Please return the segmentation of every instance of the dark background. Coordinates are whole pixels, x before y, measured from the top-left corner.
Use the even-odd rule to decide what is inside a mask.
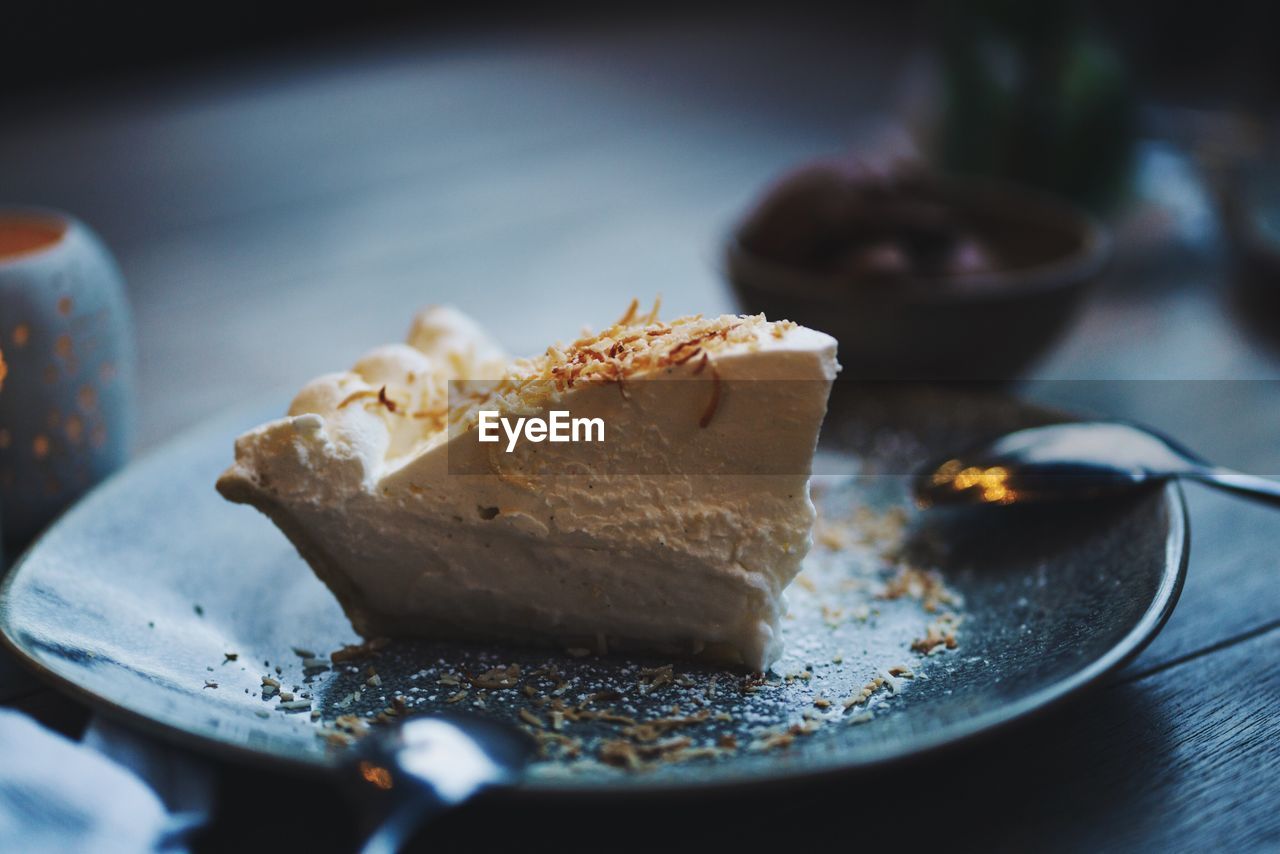
[[[690,4],[670,2],[624,3],[479,4],[390,2],[347,4],[268,5],[244,2],[205,4],[18,2],[7,4],[0,22],[0,99],[37,97],[52,87],[186,69],[268,50],[301,50],[341,39],[375,37],[384,33],[449,35],[467,32],[644,21],[671,15],[690,17]],[[1239,0],[1208,3],[1142,2],[1080,3],[1081,10],[1099,30],[1111,36],[1132,65],[1139,85],[1149,94],[1193,103],[1209,99],[1259,106],[1280,100],[1280,53],[1275,42],[1280,31],[1280,4]],[[825,3],[712,2],[695,4],[698,17],[727,18],[764,14],[822,21],[831,27],[855,29],[873,20],[919,34],[927,33],[947,6],[963,9],[968,3],[940,4],[908,0],[889,4],[869,2]],[[1040,14],[1041,3],[1023,3],[1030,14]]]

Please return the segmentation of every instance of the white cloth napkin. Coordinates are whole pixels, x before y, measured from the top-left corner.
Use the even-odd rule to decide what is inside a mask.
[[[117,727],[95,719],[82,743],[70,741],[12,710],[0,709],[0,851],[43,852],[87,851],[98,852],[185,852],[189,833],[203,822],[211,788],[206,774],[197,769],[184,768],[190,761],[157,748]],[[167,794],[165,801],[144,781],[145,777]]]

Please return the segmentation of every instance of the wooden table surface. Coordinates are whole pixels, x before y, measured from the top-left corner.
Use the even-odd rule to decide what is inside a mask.
[[[0,200],[62,207],[90,222],[115,250],[129,283],[140,348],[140,453],[265,387],[293,389],[320,370],[342,369],[373,344],[399,339],[414,309],[446,301],[484,318],[513,352],[530,352],[618,313],[632,295],[661,293],[671,313],[734,309],[717,263],[718,240],[764,182],[793,163],[862,139],[899,105],[898,77],[911,64],[911,41],[876,26],[831,31],[781,20],[738,25],[694,22],[440,35],[413,33],[302,49],[159,77],[94,84],[8,106],[0,130]],[[1156,641],[1106,687],[998,738],[870,779],[678,802],[656,800],[564,807],[477,803],[438,823],[431,839],[441,847],[691,848],[760,842],[808,846],[919,842],[1016,850],[1272,848],[1280,844],[1280,514],[1189,487],[1193,544],[1188,581],[1177,611]],[[1039,377],[1104,382],[1039,384],[1033,393],[1154,422],[1223,460],[1264,473],[1280,473],[1280,360],[1238,329],[1222,298],[1223,261],[1204,248],[1136,253],[1112,273]],[[220,800],[209,846],[341,848],[355,830],[336,795],[318,784],[218,766]],[[85,712],[0,660],[0,699],[68,732],[83,725]]]

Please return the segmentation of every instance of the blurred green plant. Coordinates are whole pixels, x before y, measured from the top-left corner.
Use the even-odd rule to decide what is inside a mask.
[[[1135,97],[1122,58],[1089,24],[1083,5],[1073,2],[1006,0],[940,3],[942,83],[940,119],[932,149],[939,164],[948,171],[1001,177],[1058,193],[1100,214],[1113,209],[1128,190],[1137,125]]]

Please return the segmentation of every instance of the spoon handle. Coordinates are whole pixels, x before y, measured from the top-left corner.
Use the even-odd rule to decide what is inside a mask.
[[[1280,482],[1263,477],[1236,472],[1229,469],[1218,467],[1212,467],[1188,473],[1190,479],[1280,508]]]
[[[450,807],[438,798],[428,796],[422,792],[415,792],[405,796],[401,796],[399,802],[374,830],[360,849],[361,854],[396,854],[402,850],[417,830],[430,820],[446,811]]]

